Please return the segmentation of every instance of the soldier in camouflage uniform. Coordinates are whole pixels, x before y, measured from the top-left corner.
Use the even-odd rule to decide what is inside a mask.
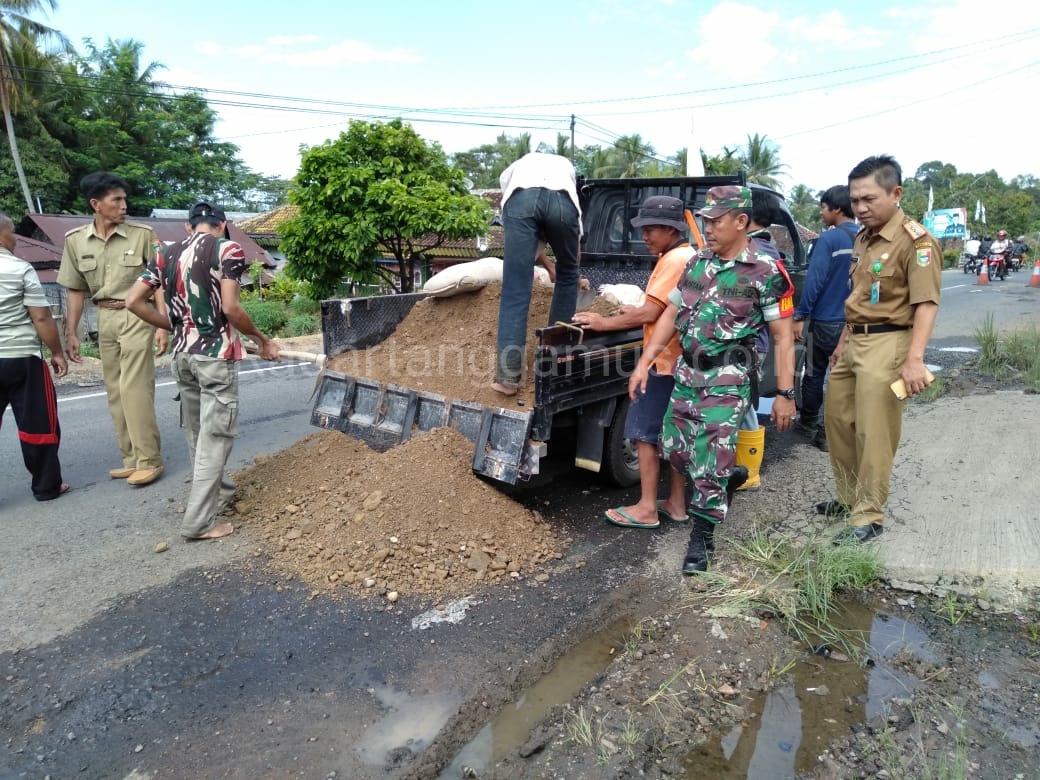
[[[239,331],[258,343],[262,359],[277,360],[279,348],[258,330],[239,302],[241,278],[246,267],[244,249],[237,243],[227,239],[225,212],[207,203],[199,203],[188,212],[193,234],[179,243],[166,247],[130,289],[126,308],[156,327],[172,331],[173,373],[180,391],[182,424],[185,428],[193,467],[192,487],[180,531],[186,539],[216,539],[234,532],[231,523],[215,524],[222,504],[231,500],[235,489],[222,475],[238,428],[238,361],[243,357]],[[148,305],[148,298],[161,286],[170,315],[164,316]]]
[[[709,190],[706,206],[697,213],[704,219],[708,248],[691,259],[657,324],[630,382],[630,396],[645,387],[649,366],[676,331],[683,349],[675,370],[675,384],[662,431],[661,448],[675,470],[686,474],[692,488],[688,511],[693,522],[689,545],[682,569],[684,575],[705,571],[712,557],[714,526],[726,518],[731,474],[734,470],[737,432],[749,404],[757,365],[754,344],[759,324],[768,322],[777,352],[778,394],[771,413],[779,431],[789,429],[795,412],[793,397],[793,338],[790,319],[781,317],[780,302],[790,286],[774,260],[760,251],[746,237],[751,204],[750,189],[740,186],[721,186]]]

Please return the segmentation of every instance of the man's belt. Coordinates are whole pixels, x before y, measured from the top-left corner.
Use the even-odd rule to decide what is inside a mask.
[[[859,335],[865,335],[899,331],[909,330],[913,326],[886,324],[860,324],[848,323],[847,327],[852,334]]]
[[[757,370],[757,353],[753,342],[738,342],[719,353],[710,355],[701,350],[690,352],[684,350],[683,356],[686,363],[692,367],[702,371],[710,370],[732,365],[752,368]]]
[[[103,299],[95,301],[95,305],[100,308],[115,310],[121,310],[125,308],[125,301],[120,299]]]

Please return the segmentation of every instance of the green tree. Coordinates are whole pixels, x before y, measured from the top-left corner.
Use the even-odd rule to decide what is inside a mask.
[[[428,143],[398,118],[388,123],[355,121],[336,139],[305,149],[289,200],[299,207],[299,214],[284,225],[282,248],[290,259],[286,271],[293,278],[311,282],[319,296],[333,295],[344,278],[367,284],[377,280],[395,283],[402,293],[412,291],[416,263],[421,261],[422,253],[451,240],[477,236],[485,232],[492,213],[485,201],[468,193],[463,172],[451,166],[438,143]],[[395,258],[397,267],[388,267],[378,262],[384,254]]]
[[[742,169],[743,165],[737,151],[724,146],[722,154],[716,155],[708,155],[704,150],[700,149],[702,164],[706,175],[728,175],[736,173]]]
[[[747,136],[747,144],[741,154],[741,161],[746,172],[747,182],[756,183],[777,190],[782,188],[780,177],[789,166],[780,161],[779,152],[777,145],[769,141],[765,135],[756,134]]]
[[[618,138],[606,152],[604,164],[593,171],[593,176],[601,178],[632,178],[644,175],[650,164],[655,161],[655,151],[652,145],[644,142],[638,133]]]
[[[790,192],[787,199],[790,210],[796,222],[817,232],[821,232],[824,226],[819,211],[819,199],[820,193],[816,193],[805,184],[797,184]]]
[[[499,178],[508,166],[532,150],[530,133],[522,133],[514,138],[502,132],[493,144],[487,144],[453,155],[452,160],[453,165],[462,171],[475,189],[495,189],[499,187]]]
[[[30,18],[28,14],[37,13],[45,8],[53,11],[57,8],[56,0],[3,0],[0,4],[0,105],[7,131],[8,145],[16,175],[29,212],[34,214],[37,210],[34,204],[21,157],[15,129],[13,110],[19,99],[19,83],[25,81],[24,71],[18,72],[12,66],[18,49],[25,49],[27,42],[35,49],[36,38],[47,37],[58,39],[64,46],[68,43],[58,31]]]
[[[154,81],[157,72],[164,67],[159,63],[142,61],[143,43],[132,40],[108,41],[101,48],[87,39],[88,56],[78,59],[78,83],[83,93],[76,114],[69,118],[73,141],[68,148],[71,204],[81,207],[75,189],[81,176],[96,170],[110,170],[133,184],[130,202],[131,213],[144,215],[156,208],[186,208],[201,197],[211,198],[227,206],[242,203],[258,181],[237,156],[238,146],[216,140],[213,134],[217,115],[197,90],[173,95]]]

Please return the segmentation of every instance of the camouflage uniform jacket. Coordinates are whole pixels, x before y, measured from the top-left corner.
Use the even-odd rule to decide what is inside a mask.
[[[203,233],[195,233],[184,241],[165,247],[139,279],[154,289],[162,286],[173,329],[171,354],[185,353],[228,360],[241,360],[242,346],[238,332],[226,318],[222,309],[221,280],[230,280],[240,284],[246,267],[244,250],[238,243]]]
[[[670,294],[670,301],[678,306],[676,324],[683,353],[675,371],[676,383],[692,387],[706,387],[745,384],[749,366],[729,365],[702,370],[687,359],[699,353],[708,356],[721,356],[729,349],[753,342],[760,324],[781,318],[781,300],[789,291],[790,281],[779,268],[776,261],[750,244],[736,259],[725,261],[706,250],[691,259],[677,289]]]

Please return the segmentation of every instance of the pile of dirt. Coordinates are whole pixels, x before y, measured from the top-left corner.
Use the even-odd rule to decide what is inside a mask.
[[[528,320],[524,378],[515,398],[507,398],[489,388],[495,370],[498,315],[502,286],[500,282],[494,282],[481,289],[445,298],[429,298],[419,301],[389,337],[381,343],[366,350],[338,355],[330,361],[329,368],[352,376],[367,378],[489,406],[518,405],[530,406],[534,400],[534,382],[533,361],[536,342],[535,332],[548,324],[553,288],[545,285],[534,284]],[[590,309],[603,314],[615,314],[618,306],[598,297]]]
[[[392,603],[400,594],[465,595],[481,584],[538,575],[536,569],[546,561],[559,559],[571,540],[556,538],[552,529],[537,513],[527,509],[473,475],[471,468],[473,445],[455,430],[444,428],[427,432],[383,453],[375,453],[364,444],[336,431],[315,433],[277,454],[261,457],[235,477],[240,489],[234,509],[242,523],[256,529],[277,569],[299,577],[317,590],[330,591],[345,588],[361,594],[385,596]]]

